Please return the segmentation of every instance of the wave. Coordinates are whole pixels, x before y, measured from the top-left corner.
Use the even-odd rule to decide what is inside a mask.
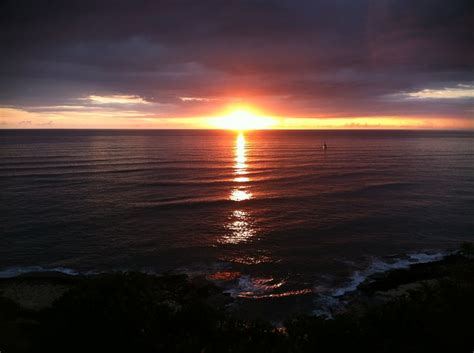
[[[272,277],[267,278],[259,277],[252,277],[248,275],[242,275],[237,278],[237,282],[224,292],[230,294],[233,298],[250,299],[268,299],[283,298],[293,296],[299,296],[309,294],[313,292],[312,288],[308,288],[289,290],[282,290],[287,280],[277,280]]]
[[[316,308],[312,311],[313,315],[332,318],[334,312],[344,306],[343,296],[347,294],[356,291],[358,286],[374,274],[386,272],[395,269],[403,269],[415,264],[426,263],[440,260],[451,252],[441,252],[435,253],[421,252],[408,254],[403,258],[398,258],[391,261],[378,258],[373,260],[366,269],[355,271],[343,285],[338,287],[326,287],[322,285],[316,285],[311,288],[288,288],[288,279],[277,279],[270,276],[266,277],[254,277],[234,271],[223,271],[220,266],[194,271],[181,268],[179,273],[185,273],[192,277],[207,274],[207,278],[222,287],[226,293],[237,299],[249,299],[253,300],[266,299],[275,299],[296,296],[313,295]],[[128,271],[124,269],[107,271],[90,271],[82,272],[71,268],[61,267],[26,266],[24,267],[11,267],[0,270],[0,278],[12,278],[26,274],[43,272],[47,273],[58,272],[73,276],[84,275],[94,275],[103,273],[122,272]],[[142,270],[142,272],[155,275],[160,275],[154,270]]]
[[[250,297],[253,295],[261,295],[264,293],[278,288],[285,284],[284,280],[280,281],[276,281],[273,277],[267,278],[253,278],[248,275],[243,275],[238,278],[236,286],[226,291],[228,293],[233,297]]]
[[[24,267],[11,267],[1,270],[0,271],[0,278],[11,278],[30,273],[49,272],[58,272],[70,275],[76,276],[82,274],[78,271],[70,268],[61,267],[57,267],[49,268],[38,266],[28,266]]]
[[[408,268],[412,265],[416,264],[425,263],[441,260],[447,253],[436,253],[432,254],[424,253],[414,253],[412,254],[408,254],[406,259],[398,259],[393,262],[389,262],[379,259],[375,259],[367,269],[362,271],[355,271],[348,283],[341,287],[334,290],[331,296],[339,297],[356,290],[358,286],[373,274],[386,272],[395,269],[403,269]]]
[[[148,165],[159,166],[172,164],[185,165],[200,165],[200,163],[204,163],[207,165],[233,165],[233,160],[223,160],[191,159],[170,160],[156,159],[148,159],[137,157],[134,158],[128,157],[123,158],[105,159],[92,159],[49,161],[36,161],[38,160],[23,162],[1,162],[0,170],[11,171],[9,170],[16,171],[20,170],[23,171],[36,170],[67,169],[90,168],[122,167]]]
[[[0,278],[12,278],[20,276],[25,274],[40,273],[61,273],[66,275],[75,276],[84,276],[97,275],[111,273],[123,273],[128,272],[133,270],[126,268],[120,268],[108,270],[92,270],[82,271],[75,269],[64,267],[54,267],[32,266],[21,266],[17,267],[10,267],[0,270]],[[147,274],[154,275],[158,275],[160,274],[153,270],[145,269],[138,271]]]
[[[423,252],[407,254],[405,258],[398,258],[392,261],[389,261],[378,258],[373,260],[369,266],[365,270],[353,272],[349,280],[340,287],[332,288],[327,288],[323,286],[315,287],[314,292],[319,294],[314,300],[317,307],[313,312],[314,315],[332,318],[334,310],[343,306],[344,304],[341,300],[344,295],[356,291],[358,286],[374,274],[387,272],[396,269],[404,269],[408,268],[412,265],[437,261],[443,259],[450,252],[442,252],[432,253]]]

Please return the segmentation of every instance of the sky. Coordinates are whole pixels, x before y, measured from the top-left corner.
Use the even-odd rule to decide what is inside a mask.
[[[254,1],[222,0],[170,1],[4,0],[0,4],[0,128],[211,128],[220,126],[212,122],[237,110],[272,119],[272,128],[425,128],[474,129],[474,2],[459,0],[326,0],[294,0]]]

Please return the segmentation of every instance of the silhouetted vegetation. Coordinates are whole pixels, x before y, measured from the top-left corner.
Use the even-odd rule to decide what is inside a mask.
[[[184,276],[167,276],[159,277],[138,273],[122,273],[80,278],[75,279],[71,288],[50,307],[38,311],[24,309],[11,300],[0,296],[0,349],[4,352],[159,352],[296,352],[471,352],[474,347],[473,335],[474,261],[470,256],[454,255],[429,266],[415,265],[411,270],[393,271],[369,284],[363,284],[361,292],[369,295],[410,282],[431,279],[416,288],[385,302],[376,304],[353,304],[354,308],[329,320],[320,317],[304,316],[290,318],[284,324],[284,329],[277,329],[266,322],[235,319],[224,310],[228,300],[215,286],[204,280],[191,280]]]

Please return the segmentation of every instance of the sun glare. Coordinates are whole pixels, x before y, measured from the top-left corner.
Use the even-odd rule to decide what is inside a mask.
[[[276,124],[276,122],[273,118],[269,117],[262,116],[250,109],[246,108],[236,108],[238,109],[233,109],[227,114],[221,117],[214,118],[210,120],[210,124],[218,128],[230,130],[235,130],[240,131],[260,129],[266,129]]]

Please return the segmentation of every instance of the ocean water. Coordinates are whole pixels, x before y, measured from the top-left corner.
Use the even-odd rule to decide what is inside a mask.
[[[354,287],[363,275],[381,264],[387,268],[436,258],[439,251],[456,247],[461,241],[474,241],[474,133],[449,131],[253,131],[242,133],[223,131],[1,130],[0,135],[0,225],[0,276],[9,276],[30,270],[59,269],[72,273],[132,270],[160,273],[168,271],[202,274],[222,285],[253,311],[272,303],[285,303],[287,307],[317,310],[321,297],[336,296]],[[321,149],[324,142],[329,146],[327,150]]]

